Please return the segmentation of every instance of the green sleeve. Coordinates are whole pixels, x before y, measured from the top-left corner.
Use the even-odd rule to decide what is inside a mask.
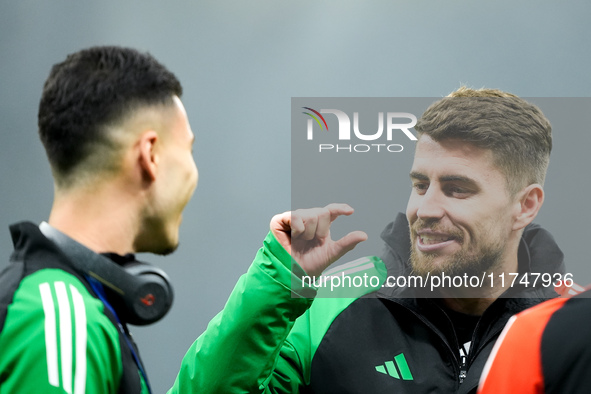
[[[63,271],[55,269],[44,269],[28,276],[21,282],[8,309],[5,325],[0,335],[0,393],[76,393],[101,394],[117,392],[122,370],[118,333],[116,328],[103,313],[103,304],[91,295],[78,279]]]
[[[344,286],[337,289],[327,288],[327,282],[314,289],[315,283],[304,283],[302,278],[305,274],[289,255],[270,233],[265,240],[248,272],[240,278],[225,307],[209,324],[206,330],[193,344],[183,359],[180,371],[169,394],[210,393],[300,393],[310,382],[310,369],[315,352],[332,322],[350,303],[369,292],[379,289],[385,281],[386,270],[381,260],[375,256],[365,257],[329,270],[327,274],[351,278],[352,285]],[[357,286],[365,276],[374,276],[380,280],[370,286]]]
[[[292,258],[270,232],[247,273],[240,278],[224,308],[209,324],[206,330],[193,344],[184,357],[178,376],[169,394],[184,393],[263,393],[290,393],[303,384],[302,372],[304,368],[300,363],[297,351],[284,341],[293,327],[295,320],[309,308],[312,302],[315,290],[308,288],[298,288],[299,278],[304,272],[296,265],[292,266]]]

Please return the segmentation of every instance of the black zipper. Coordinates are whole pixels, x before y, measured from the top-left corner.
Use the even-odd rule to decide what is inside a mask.
[[[482,315],[476,324],[475,328],[473,332],[468,353],[464,351],[464,355],[459,357],[459,371],[458,375],[459,383],[462,384],[467,376],[468,363],[469,357],[473,351],[473,347],[476,331],[482,319]],[[456,346],[458,350],[456,353],[456,359],[457,359],[460,346],[457,333],[452,321],[449,316],[441,306],[435,303],[435,305],[443,314],[451,325],[452,330],[455,338]],[[463,344],[462,345],[462,349],[465,350]],[[451,348],[449,345],[448,343],[448,347]]]
[[[456,361],[454,365],[457,374],[461,377],[462,373],[466,374],[466,371],[462,371],[462,367],[460,365],[460,361],[458,357],[458,352],[453,350],[443,333],[428,320],[417,312],[406,306],[396,300],[390,300],[403,307],[414,315],[422,322],[426,325],[434,332],[438,335]],[[449,321],[449,317],[445,313],[439,306],[435,304],[436,306],[440,308]],[[460,384],[464,380],[460,377]],[[464,357],[464,362],[466,359]]]

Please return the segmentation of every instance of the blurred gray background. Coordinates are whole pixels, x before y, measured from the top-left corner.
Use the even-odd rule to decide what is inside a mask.
[[[184,214],[180,249],[170,257],[139,256],[166,269],[176,286],[176,303],[166,319],[152,326],[133,329],[155,391],[160,394],[172,385],[184,352],[223,305],[238,277],[245,272],[267,231],[271,215],[291,209],[290,152],[290,97],[441,97],[463,84],[476,88],[484,86],[503,89],[525,97],[590,97],[591,89],[590,24],[591,4],[584,0],[564,2],[539,0],[482,2],[472,0],[274,1],[115,1],[73,2],[61,0],[46,2],[23,0],[0,2],[0,113],[1,125],[0,166],[0,216],[2,261],[0,267],[4,267],[12,248],[6,226],[23,218],[37,222],[46,219],[52,203],[52,180],[36,130],[37,107],[42,85],[52,64],[63,60],[67,54],[90,45],[119,44],[149,51],[176,73],[186,89],[183,99],[196,137],[194,154],[200,173],[199,185]],[[571,271],[585,284],[591,282],[587,248],[590,190],[587,172],[590,164],[589,100],[574,100],[572,112],[582,116],[576,127],[555,129],[555,146],[546,185],[547,199],[538,221],[552,232],[564,250]],[[385,215],[405,209],[406,199],[395,197]],[[408,174],[408,168],[394,166],[391,170]],[[399,188],[410,188],[407,181]]]

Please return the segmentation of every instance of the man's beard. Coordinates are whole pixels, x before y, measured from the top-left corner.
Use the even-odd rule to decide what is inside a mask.
[[[164,221],[159,218],[147,218],[142,228],[144,231],[137,236],[134,245],[135,252],[146,252],[164,256],[173,253],[179,247],[178,234],[178,228],[172,230],[168,230]]]
[[[175,243],[177,244],[167,246],[167,247],[162,248],[154,252],[156,254],[164,256],[171,254],[177,250],[179,246],[179,243]]]
[[[499,237],[495,237],[489,233],[481,235],[480,239],[483,240],[493,239],[493,242],[476,244],[468,249],[463,248],[451,255],[442,258],[438,253],[424,253],[417,251],[416,245],[417,241],[416,231],[420,229],[429,228],[435,231],[439,231],[451,235],[460,245],[464,246],[464,237],[462,233],[457,230],[439,230],[437,225],[427,225],[419,219],[412,225],[411,236],[411,255],[410,257],[413,274],[422,276],[424,279],[428,273],[432,276],[440,276],[443,272],[447,276],[464,276],[465,273],[469,277],[474,275],[481,277],[484,272],[493,272],[500,266],[503,253],[506,245]],[[438,258],[439,262],[435,263]]]

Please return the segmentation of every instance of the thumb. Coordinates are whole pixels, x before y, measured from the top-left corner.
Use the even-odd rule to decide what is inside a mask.
[[[336,255],[334,260],[337,260],[348,252],[355,248],[359,243],[369,239],[366,233],[362,231],[354,231],[335,241],[334,246],[334,250]]]

